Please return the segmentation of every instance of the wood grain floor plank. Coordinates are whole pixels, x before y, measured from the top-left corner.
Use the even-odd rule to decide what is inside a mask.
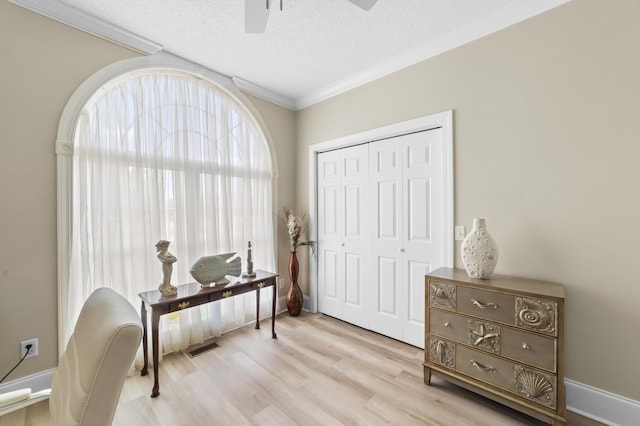
[[[298,317],[280,315],[276,322],[277,339],[272,340],[270,326],[256,330],[250,325],[228,333],[215,339],[219,347],[192,358],[182,353],[166,355],[160,363],[160,397],[149,398],[153,382],[152,375],[142,377],[137,374],[126,379],[113,425],[124,426],[278,425],[283,426],[399,425],[458,426],[541,426],[541,422],[435,377],[431,386],[424,385],[422,363],[424,352],[417,348],[323,315],[304,313]],[[0,426],[48,426],[48,400],[0,418]],[[569,426],[598,426],[596,422],[569,412]]]

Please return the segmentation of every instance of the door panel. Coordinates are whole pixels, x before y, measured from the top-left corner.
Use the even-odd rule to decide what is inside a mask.
[[[368,231],[370,222],[367,214],[368,202],[368,146],[365,144],[341,150],[343,165],[341,179],[343,214],[341,236],[342,252],[345,266],[343,278],[345,291],[341,319],[365,328],[368,328],[368,315],[366,311],[367,301],[367,290],[369,270],[369,238]]]
[[[318,210],[321,216],[318,221],[318,309],[322,312],[363,327],[367,327],[365,308],[367,299],[365,286],[367,282],[369,255],[369,238],[366,232],[369,222],[367,215],[368,201],[367,185],[368,165],[368,145],[359,145],[318,155],[318,170],[323,173],[318,179]]]
[[[377,204],[375,208],[377,215],[377,227],[378,231],[377,235],[378,239],[389,239],[397,241],[400,237],[399,230],[399,222],[400,216],[398,212],[400,205],[400,191],[398,187],[400,183],[397,179],[390,181],[380,181],[377,185],[377,190],[374,196],[377,200]]]
[[[426,260],[436,268],[443,265],[444,255],[441,248],[445,237],[443,209],[444,199],[443,185],[444,179],[443,171],[444,166],[443,132],[440,128],[403,136],[403,143],[407,148],[407,152],[412,153],[411,158],[405,158],[406,165],[403,176],[404,182],[404,190],[411,199],[405,204],[407,221],[403,232],[406,239],[405,250],[410,258]]]
[[[431,265],[427,262],[416,260],[409,260],[407,263],[408,289],[409,293],[407,303],[407,323],[404,329],[403,336],[403,341],[419,347],[424,346],[424,312],[425,290],[425,282],[424,275],[431,271]]]
[[[361,286],[363,283],[361,276],[361,266],[362,255],[355,253],[345,253],[345,281],[350,284],[346,286],[345,303],[353,306],[360,307],[362,303],[361,296],[362,291]]]
[[[341,226],[342,214],[340,179],[339,171],[340,165],[340,154],[336,151],[318,155],[318,199],[319,207],[317,256],[318,254],[318,307],[319,311],[335,317],[341,318],[343,300],[341,296],[343,292],[343,278],[339,272],[342,267],[340,230]]]
[[[379,295],[377,313],[385,314],[394,318],[398,318],[398,297],[397,293],[398,289],[398,259],[394,258],[380,257],[378,259],[378,287]]]
[[[370,321],[372,330],[397,339],[402,339],[402,326],[400,308],[403,289],[401,258],[402,252],[402,205],[403,201],[402,182],[402,146],[399,142],[399,137],[387,140],[377,141],[369,144],[370,158],[370,167],[369,179],[371,191],[371,200],[370,209],[372,220],[376,227],[371,243],[372,257],[377,260],[374,270],[378,274],[374,278],[375,286],[372,293],[374,297],[374,308]]]
[[[444,180],[443,171],[444,156],[442,129],[432,130],[403,136],[403,144],[407,155],[403,172],[403,188],[409,199],[404,205],[406,221],[403,225],[403,238],[404,258],[403,269],[405,273],[404,279],[407,284],[406,299],[401,301],[406,308],[405,313],[402,340],[420,347],[424,347],[424,275],[433,269],[444,265],[444,254],[441,249],[444,237],[444,219],[443,215],[444,195],[442,188]]]
[[[361,186],[358,184],[352,184],[350,185],[344,185],[345,196],[344,203],[345,207],[344,211],[345,235],[352,238],[358,238],[363,236],[361,227],[362,211],[362,203]]]
[[[407,180],[408,192],[408,199],[406,204],[408,208],[406,217],[408,221],[407,237],[408,241],[421,242],[427,242],[430,240],[431,228],[431,223],[430,216],[431,212],[430,203],[430,180],[423,178],[415,178]]]
[[[325,297],[337,302],[339,299],[338,278],[337,274],[338,254],[335,250],[324,250],[323,254],[325,261],[323,270],[325,278]]]
[[[327,186],[323,189],[324,193],[324,206],[322,218],[324,232],[325,236],[330,236],[338,237],[338,198],[339,200],[338,192],[339,188],[336,186]]]

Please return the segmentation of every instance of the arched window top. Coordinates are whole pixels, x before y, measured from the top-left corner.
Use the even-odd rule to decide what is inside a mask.
[[[257,123],[242,104],[214,82],[180,70],[161,68],[146,68],[128,72],[109,81],[90,97],[80,112],[77,129],[74,139],[74,150],[98,150],[155,161],[159,158],[193,168],[203,167],[202,158],[211,159],[218,167],[272,174],[271,157],[267,143]]]
[[[154,73],[162,73],[177,79],[194,79],[200,81],[200,87],[204,90],[211,90],[215,92],[220,100],[225,100],[228,106],[245,119],[245,123],[250,123],[255,134],[268,151],[272,176],[277,179],[278,164],[272,139],[267,127],[258,112],[233,83],[231,79],[200,66],[181,59],[166,53],[162,52],[155,55],[124,60],[107,66],[95,73],[76,90],[65,107],[59,124],[56,145],[56,154],[64,156],[73,154],[75,147],[77,126],[80,114],[89,106],[106,93],[134,78],[143,78]]]

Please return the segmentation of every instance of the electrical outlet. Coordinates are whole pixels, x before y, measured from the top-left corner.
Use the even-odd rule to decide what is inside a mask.
[[[285,288],[285,282],[284,278],[280,278],[279,281],[279,290],[284,290]]]
[[[38,340],[36,337],[35,339],[25,340],[27,341],[22,341],[20,344],[20,355],[21,359],[27,352],[27,350],[26,346],[28,345],[32,345],[31,349],[29,350],[29,354],[24,358],[30,358],[38,356]]]
[[[465,227],[463,226],[455,226],[455,239],[456,241],[460,241],[464,240],[465,236],[466,236],[465,231]]]

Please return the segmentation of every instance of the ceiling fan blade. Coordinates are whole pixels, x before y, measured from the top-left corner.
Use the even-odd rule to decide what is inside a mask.
[[[349,0],[350,2],[366,11],[368,11],[376,4],[377,0]]]
[[[245,33],[264,33],[266,28],[269,11],[267,8],[267,4],[265,0],[245,0]]]

